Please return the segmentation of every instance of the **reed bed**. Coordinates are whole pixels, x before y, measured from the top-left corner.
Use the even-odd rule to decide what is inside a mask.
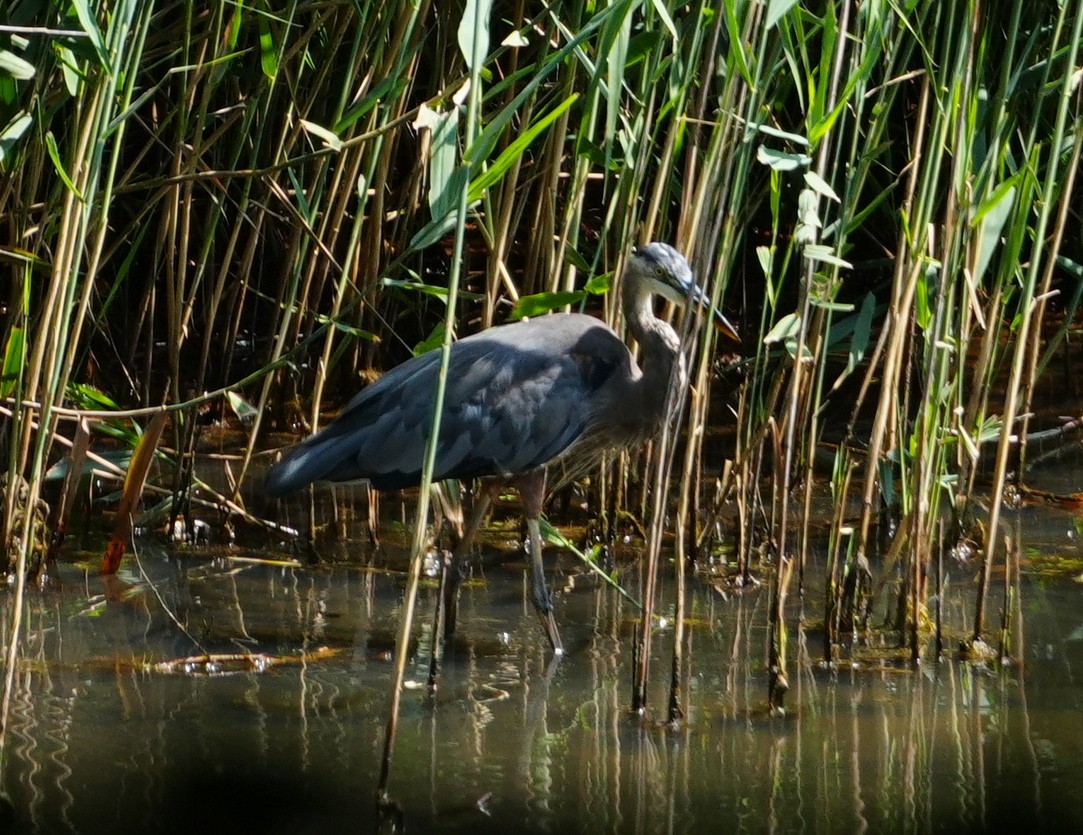
[[[1055,424],[1035,401],[1077,328],[1083,274],[1079,217],[1081,1],[1046,4],[872,0],[606,4],[293,2],[250,5],[79,1],[11,15],[0,27],[0,258],[9,273],[2,380],[8,484],[25,477],[29,493],[7,490],[4,536],[16,595],[24,595],[34,566],[32,538],[15,530],[22,506],[37,508],[43,476],[80,420],[92,420],[92,442],[134,445],[153,411],[170,411],[172,448],[165,474],[175,516],[208,495],[193,475],[201,412],[243,415],[248,439],[230,494],[213,499],[235,517],[258,490],[248,466],[273,431],[316,428],[328,402],[359,387],[358,369],[379,369],[514,315],[576,305],[619,324],[617,308],[600,292],[633,243],[665,238],[685,251],[716,304],[743,325],[744,357],[719,359],[709,332],[695,340],[688,408],[649,453],[620,457],[590,481],[593,507],[610,533],[620,512],[643,518],[653,554],[671,532],[681,565],[707,566],[740,587],[766,580],[774,616],[765,659],[769,706],[781,711],[787,687],[787,604],[814,548],[826,550],[825,663],[847,659],[872,630],[889,630],[915,661],[930,655],[941,561],[973,547],[982,585],[964,651],[972,658],[986,648],[990,577],[1013,568],[998,528],[1004,498],[1025,482],[1029,435]],[[680,637],[677,629],[669,718],[680,719]],[[650,629],[642,629],[638,657],[649,659]]]

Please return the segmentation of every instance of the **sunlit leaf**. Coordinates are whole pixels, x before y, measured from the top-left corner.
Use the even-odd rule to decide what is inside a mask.
[[[534,73],[530,76],[530,80],[519,92],[513,100],[499,110],[487,123],[464,156],[473,164],[487,159],[491,151],[505,134],[506,128],[512,120],[521,116],[523,104],[534,96],[537,90],[543,83],[558,67],[563,66],[564,59],[592,37],[596,32],[622,4],[613,4],[594,15],[587,24],[582,27]]]
[[[244,23],[245,4],[241,2],[233,3],[232,20],[227,30],[228,38],[228,46],[230,50],[236,50]]]
[[[665,27],[669,32],[674,41],[677,41],[679,37],[675,25],[663,0],[651,0],[652,5]]]
[[[805,137],[801,135],[781,130],[770,125],[759,123],[750,123],[748,127],[758,133],[796,143],[804,147],[809,146],[809,140]]]
[[[0,397],[8,398],[14,393],[20,373],[25,364],[26,356],[25,330],[19,326],[12,326],[9,332],[3,358],[2,375],[0,379]]]
[[[560,291],[528,295],[520,297],[509,318],[514,320],[526,317],[538,316],[567,306],[579,303],[585,296],[585,291]]]
[[[457,32],[458,44],[468,68],[473,69],[480,68],[488,52],[489,47],[492,0],[466,0],[465,8]]]
[[[120,406],[107,394],[100,389],[87,384],[77,383],[70,383],[66,392],[67,399],[80,409],[109,411],[120,410]]]
[[[764,343],[769,345],[775,343],[788,339],[796,338],[800,331],[801,323],[801,318],[798,313],[794,312],[785,315],[773,326],[764,338]]]
[[[328,323],[337,331],[357,339],[362,339],[370,341],[379,342],[380,340],[378,335],[370,331],[360,328],[338,319],[333,319],[327,316],[321,315],[316,317],[316,323],[321,324]]]
[[[586,293],[594,295],[599,295],[607,293],[612,289],[613,273],[605,273],[593,277],[587,281],[583,288]]]
[[[84,74],[74,52],[66,46],[58,43],[55,47],[66,90],[71,97],[77,95],[80,83]]]
[[[260,53],[261,68],[265,76],[272,81],[276,78],[278,71],[278,48],[271,30],[269,20],[265,14],[260,14],[258,18]]]
[[[854,311],[854,306],[849,303],[833,301],[832,300],[813,297],[809,300],[811,305],[820,309],[835,313],[848,313]]]
[[[457,88],[452,95],[452,102],[458,106],[462,106],[466,104],[468,100],[471,84],[470,78],[466,78]]]
[[[585,273],[589,273],[591,269],[585,258],[573,247],[568,247],[565,251],[565,258],[567,262],[581,272]]]
[[[767,246],[759,246],[755,249],[758,262],[765,276],[770,280],[772,273],[773,255],[772,248]]]
[[[789,171],[810,165],[812,161],[811,157],[807,155],[783,152],[760,145],[757,149],[757,161],[768,166],[774,170],[781,171]]]
[[[540,529],[543,538],[551,544],[569,551],[582,561],[592,572],[622,595],[626,599],[638,608],[642,608],[642,604],[625,590],[616,580],[616,573],[608,574],[600,567],[597,561],[597,553],[593,554],[593,559],[584,554],[564,537],[561,533],[550,524],[544,516],[539,519]]]
[[[628,12],[611,21],[606,27],[603,37],[603,43],[608,43],[603,59],[606,73],[606,82],[604,89],[606,107],[604,137],[605,159],[604,165],[608,168],[608,162],[612,154],[614,141],[617,137],[622,111],[622,91],[627,64],[627,56],[631,34],[632,16]]]
[[[351,106],[334,126],[334,131],[339,134],[344,133],[350,127],[365,116],[382,101],[389,100],[397,97],[406,86],[406,79],[400,76],[390,76],[379,81],[362,99]]]
[[[937,271],[935,267],[929,266],[922,272],[917,281],[915,296],[915,318],[921,330],[927,330],[932,320],[932,298],[935,294],[935,290],[931,285],[935,282]]]
[[[331,130],[308,120],[301,119],[300,122],[307,132],[312,134],[321,140],[329,147],[339,152],[343,146],[342,140]]]
[[[828,114],[815,118],[808,131],[809,140],[816,143],[833,127],[843,112],[850,108],[851,99],[861,87],[863,80],[868,78],[876,65],[881,59],[883,52],[882,39],[865,39],[866,48],[862,50],[861,65],[849,74],[842,92],[834,106]]]
[[[0,163],[3,163],[9,152],[32,124],[32,116],[21,110],[4,128],[0,135]]]
[[[782,16],[786,14],[797,2],[797,0],[770,0],[764,19],[764,27],[768,29],[772,28]]]
[[[4,72],[19,80],[30,80],[35,74],[35,70],[34,66],[19,56],[5,49],[0,49],[0,72]]]
[[[71,6],[75,11],[81,27],[88,37],[101,67],[111,71],[103,36],[94,14],[86,0],[72,0]]]
[[[420,356],[440,348],[443,345],[445,332],[445,323],[441,320],[437,324],[426,338],[414,346],[413,351],[413,356]]]
[[[749,65],[748,55],[745,48],[744,25],[737,19],[737,3],[725,1],[722,5],[729,44],[728,59],[734,63],[738,72],[744,81],[750,86],[755,83]]]
[[[811,170],[804,173],[804,177],[805,181],[809,187],[817,193],[836,202],[841,202],[840,198],[827,182],[817,173]]]
[[[446,214],[438,218],[434,218],[413,236],[410,240],[409,247],[414,250],[421,250],[441,240],[455,225],[454,215]]]
[[[61,159],[55,137],[51,131],[46,133],[45,142],[48,153],[58,174],[69,190],[76,194],[81,201],[83,197],[72,181]]]
[[[837,256],[832,248],[828,246],[820,244],[811,244],[806,246],[802,250],[802,255],[807,259],[816,262],[823,263],[847,269],[852,269],[851,263]]]
[[[458,141],[459,119],[459,107],[452,107],[443,112],[429,110],[426,119],[432,132],[430,145],[428,201],[433,222],[439,223],[450,217],[457,210],[468,171],[458,163],[459,151]],[[419,113],[419,120],[424,116]]]
[[[408,281],[384,278],[382,283],[386,287],[393,287],[418,292],[438,298],[446,302],[448,292],[447,288],[423,283],[419,281],[411,280]]]
[[[226,391],[227,400],[231,408],[240,421],[246,425],[252,423],[259,412],[257,408],[243,398],[241,395],[234,391]]]
[[[999,246],[1003,229],[1014,208],[1017,190],[1015,186],[1016,178],[1024,173],[1022,169],[1016,176],[998,186],[990,197],[979,207],[975,217],[975,222],[978,226],[980,234],[974,271],[972,278],[973,282],[979,282],[985,274],[993,254]]]
[[[998,439],[1003,429],[1003,420],[1001,416],[995,415],[986,418],[979,426],[976,434],[978,443],[981,444],[987,443]]]

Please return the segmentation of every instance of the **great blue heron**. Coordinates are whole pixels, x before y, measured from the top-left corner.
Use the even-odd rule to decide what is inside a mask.
[[[652,297],[658,294],[682,306],[690,302],[709,307],[684,256],[668,244],[655,242],[634,250],[628,258],[621,285],[622,312],[644,355],[642,370],[617,334],[597,318],[575,312],[549,315],[492,328],[460,340],[452,346],[433,480],[483,478],[490,486],[510,483],[518,488],[530,537],[532,599],[555,652],[563,652],[543,571],[540,525],[548,466],[567,462],[578,470],[605,451],[629,446],[650,439],[663,421],[676,374],[678,386],[687,382],[678,333],[653,313]],[[420,483],[425,443],[432,423],[432,398],[439,367],[439,351],[409,359],[361,391],[337,419],[290,451],[267,475],[266,491],[280,497],[315,481],[338,482],[368,480],[376,490],[407,488]],[[492,500],[491,489],[483,489],[457,554],[468,549]],[[719,332],[737,342],[736,330],[719,312],[711,310]]]

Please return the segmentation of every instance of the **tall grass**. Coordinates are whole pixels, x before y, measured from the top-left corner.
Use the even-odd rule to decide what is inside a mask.
[[[1006,2],[793,2],[549,4],[497,3],[489,16],[490,44],[478,61],[475,112],[466,113],[468,67],[457,45],[462,10],[431,3],[141,4],[77,1],[0,27],[0,218],[6,231],[0,252],[13,277],[4,320],[8,471],[28,476],[35,496],[59,431],[56,409],[173,405],[177,501],[205,494],[193,475],[199,408],[224,409],[221,390],[231,386],[256,406],[230,507],[242,510],[253,478],[249,465],[271,431],[315,427],[326,404],[354,393],[358,369],[382,369],[451,337],[504,321],[523,296],[579,290],[591,275],[616,272],[632,243],[661,237],[683,248],[717,304],[740,314],[747,355],[722,373],[709,333],[696,342],[687,416],[655,454],[621,456],[595,481],[597,513],[655,515],[650,553],[657,554],[670,508],[681,562],[715,560],[715,531],[738,545],[726,568],[746,583],[769,576],[774,611],[767,658],[772,706],[783,707],[791,582],[803,583],[821,485],[831,490],[824,628],[829,662],[847,655],[882,612],[916,659],[926,651],[930,566],[973,532],[983,496],[991,503],[982,547],[984,588],[1000,555],[997,527],[1006,482],[1025,478],[1019,438],[1033,422],[1035,387],[1078,316],[1080,261],[1076,168],[1081,147],[1078,48],[1083,9],[1079,0],[1023,8]],[[583,305],[621,326],[608,297],[555,294],[549,301]],[[714,468],[718,421],[737,424],[724,474]],[[981,593],[970,636],[979,643],[986,621]],[[652,632],[642,629],[637,651],[646,665]],[[26,552],[14,564],[21,594]],[[663,474],[678,473],[672,500]]]

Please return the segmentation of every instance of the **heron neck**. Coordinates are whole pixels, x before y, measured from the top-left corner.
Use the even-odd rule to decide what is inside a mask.
[[[664,416],[668,398],[664,393],[669,392],[675,371],[681,378],[677,385],[683,385],[685,372],[679,337],[669,324],[655,315],[653,309],[653,296],[636,282],[625,288],[622,297],[623,312],[629,329],[641,347],[642,387],[645,394],[644,407],[652,422],[656,422]]]

